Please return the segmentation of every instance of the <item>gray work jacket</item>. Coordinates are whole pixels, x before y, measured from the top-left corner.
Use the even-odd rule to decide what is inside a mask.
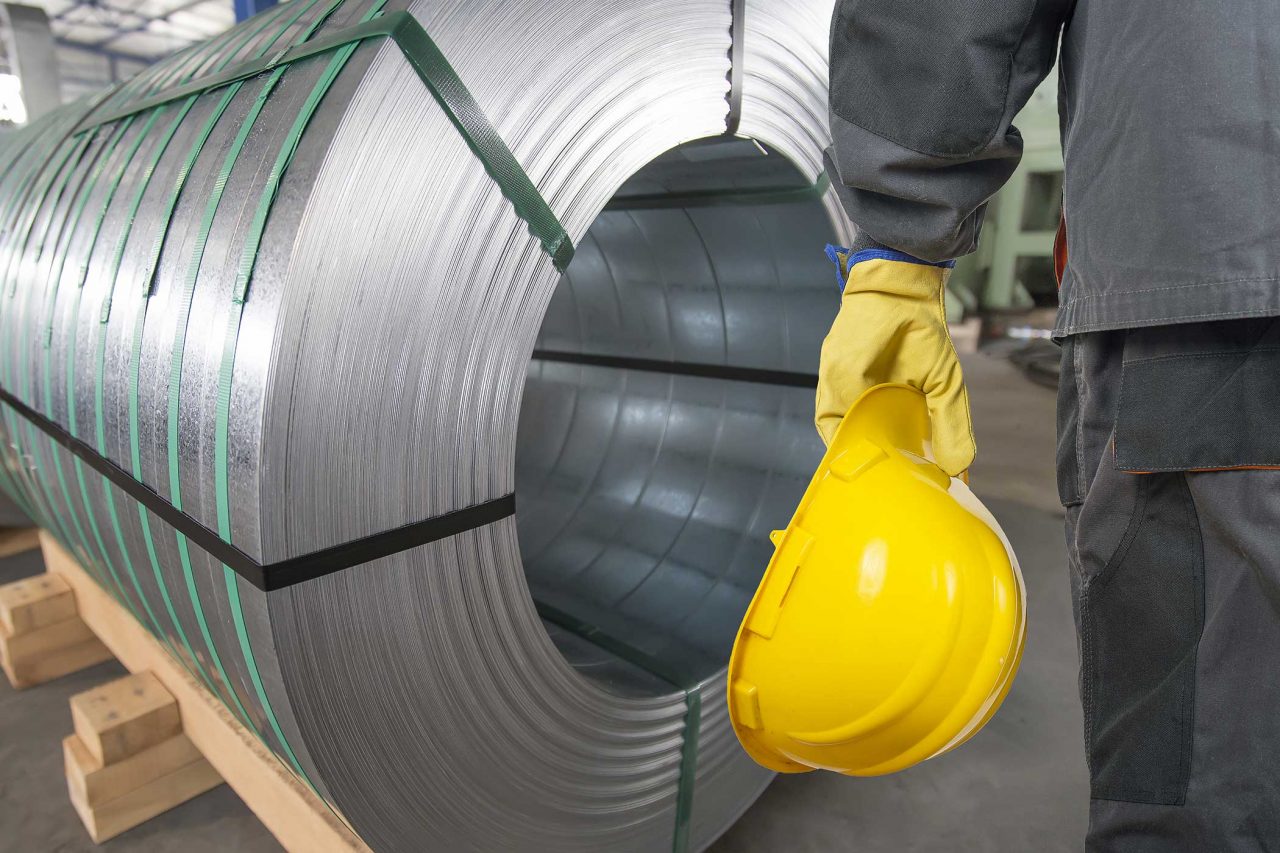
[[[873,240],[931,261],[955,257],[974,250],[986,203],[1013,171],[1021,155],[1021,137],[1011,121],[1055,62],[1061,34],[1060,105],[1064,149],[1068,263],[1060,295],[1057,334],[1242,317],[1280,315],[1280,0],[838,0],[831,35],[831,118],[833,141],[827,167],[852,219]]]

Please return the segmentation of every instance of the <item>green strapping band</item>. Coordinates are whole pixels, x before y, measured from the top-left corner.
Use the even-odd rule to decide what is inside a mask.
[[[210,233],[230,175],[261,111],[285,68],[275,70],[263,85],[240,126],[222,162],[208,199],[184,279],[177,327],[171,359],[167,420],[169,476],[171,500],[175,508],[181,509],[181,489],[177,451],[178,443],[178,419],[186,336],[194,294]],[[230,584],[227,588],[234,622],[243,657],[260,704],[274,733],[294,770],[312,790],[317,790],[299,762],[279,725],[260,678],[248,639],[236,587]],[[208,628],[193,577],[187,540],[181,533],[176,533],[180,559],[197,620],[215,665],[225,681],[230,682]],[[307,39],[325,22],[343,0],[332,0],[310,25],[301,37]],[[225,91],[215,114],[219,117],[243,84],[244,80],[237,80]],[[232,689],[233,698],[251,730],[265,743],[263,733],[249,717],[237,693]]]
[[[57,119],[61,116],[56,112],[50,112],[16,133],[24,135],[20,141],[13,144],[4,164],[4,171],[0,173],[0,196],[9,200],[9,204],[15,204],[17,195],[11,186],[11,182],[20,182],[30,168],[45,161],[38,150],[34,148],[35,142],[44,140],[44,134],[57,127]],[[31,164],[23,166],[24,160],[29,160]]]
[[[281,52],[269,59],[243,63],[225,71],[163,92],[133,105],[83,123],[71,133],[78,135],[89,133],[109,123],[125,119],[122,126],[115,128],[89,184],[95,184],[103,166],[139,114],[185,98],[192,98],[210,90],[230,86],[216,115],[221,114],[243,81],[266,71],[275,71],[251,112],[254,117],[286,66],[299,60],[333,51],[339,51],[309,100],[309,109],[312,113],[338,72],[361,42],[372,38],[389,37],[394,41],[492,178],[551,258],[557,269],[564,271],[573,255],[573,246],[564,229],[439,49],[418,22],[408,12],[398,12],[383,18],[377,18]],[[305,776],[276,722],[252,657],[234,578],[225,568],[236,628],[258,697],[295,770]],[[256,224],[263,227],[283,168],[289,161],[310,115],[305,109],[295,126],[297,133],[282,152],[260,210],[262,220]],[[76,471],[82,496],[99,550],[104,554],[123,601],[133,609],[106,551],[92,511],[88,504],[83,474],[77,459]],[[246,298],[257,246],[255,241],[252,252],[245,251],[233,301],[242,306]],[[685,691],[689,709],[685,724],[693,726],[692,753],[696,755],[696,730],[700,700],[698,694]],[[683,797],[685,768],[689,763],[690,739],[687,731],[681,775],[681,802],[685,803],[685,817],[680,821],[678,806],[677,837],[681,834],[680,827],[687,825],[687,807],[692,791]],[[224,366],[226,397],[220,408],[229,403],[230,366],[234,364],[234,340],[228,340],[228,357]],[[184,541],[179,536],[179,549],[187,576],[188,592],[196,596]],[[220,490],[220,529],[226,522],[225,538],[230,536],[224,491]],[[120,179],[116,176],[103,211],[99,213],[95,235]],[[205,626],[201,624],[216,667],[223,670]],[[100,320],[105,323],[111,313],[109,296],[102,306]],[[58,477],[65,498],[69,498],[65,477],[58,462]],[[79,221],[87,196],[86,192],[78,204],[75,218]],[[134,154],[147,134],[140,132],[131,149]],[[159,116],[158,112],[145,121],[145,129],[149,129]],[[61,281],[61,268],[67,259],[64,251],[55,281]],[[146,606],[154,628],[158,632],[155,616]],[[68,364],[68,384],[74,369],[74,361]],[[216,194],[220,196],[226,180],[220,180]],[[80,270],[82,288],[88,264]],[[51,303],[48,333],[52,333],[52,307]],[[242,131],[252,126],[254,120],[247,120]],[[75,300],[77,314],[80,293],[78,288]],[[151,281],[146,281],[146,296],[150,293]],[[114,502],[108,497],[109,507],[114,515]],[[246,710],[240,705],[241,714],[248,720]],[[45,381],[48,392],[49,375],[46,369]],[[46,367],[48,358],[48,341],[46,337]],[[99,423],[99,444],[103,440]],[[198,596],[193,601],[199,611]],[[79,520],[71,513],[78,529]],[[177,471],[171,469],[171,482]],[[85,532],[78,530],[82,542]],[[73,411],[71,429],[75,430]],[[238,706],[240,701],[231,690]],[[237,322],[228,328],[239,328]],[[314,32],[318,22],[307,34]],[[136,405],[131,393],[131,405]],[[225,460],[225,434],[223,448]]]
[[[169,146],[198,99],[191,97],[182,104],[152,153],[129,206],[124,227],[112,256],[109,289],[101,306],[95,377],[95,433],[99,451],[106,454],[104,410],[106,327],[125,252],[143,199]],[[229,708],[230,706],[196,654],[177,615],[158,560],[146,510],[140,504],[137,508],[146,552],[171,625],[188,656],[184,658],[160,626],[140,586],[116,511],[115,499],[109,482],[103,479],[103,488],[118,546],[125,559],[134,588],[156,627],[157,637],[166,643],[175,658]],[[264,16],[256,26],[248,28],[235,39],[227,39],[226,44],[233,44],[232,55],[263,30],[275,16]],[[131,452],[137,443],[137,416],[136,383],[131,382],[130,411]],[[140,457],[135,453],[131,453],[134,477],[141,479]],[[141,343],[142,323],[140,318],[134,336],[136,345]]]
[[[542,618],[587,640],[683,691],[686,705],[683,740],[677,789],[675,823],[672,846],[673,853],[685,853],[689,848],[690,822],[692,814],[701,718],[701,698],[700,689],[704,681],[695,674],[657,658],[610,635],[600,628],[553,605],[535,599],[536,610]]]
[[[213,116],[205,122],[187,154],[169,191],[165,211],[152,244],[140,283],[134,322],[129,364],[128,402],[131,473],[141,482],[142,476],[139,411],[140,407],[139,374],[143,336],[156,267],[168,233],[170,220],[195,162],[222,114],[222,110],[215,110]],[[148,511],[144,505],[138,504],[137,509],[146,551],[155,580],[162,594],[166,610],[180,640],[209,690],[233,715],[232,701],[223,694],[235,692],[229,684],[215,679],[206,669],[196,653],[178,617],[158,559]],[[228,53],[233,56],[280,16],[270,14],[261,16],[261,22],[255,27],[247,28]],[[270,49],[298,19],[318,1],[311,0],[296,10],[263,47],[263,51]],[[167,148],[178,126],[183,124],[198,100],[197,96],[191,96],[183,103],[178,118],[162,146],[162,151]],[[121,241],[116,262],[117,274],[127,233]]]
[[[78,271],[76,288],[68,314],[73,328],[79,316],[90,264],[100,235],[103,222],[125,174],[134,161],[144,141],[161,114],[157,112],[152,114],[136,133],[132,142],[122,149],[123,153],[108,179],[103,199],[92,221],[90,244]],[[98,551],[120,593],[119,597],[141,625],[150,625],[150,630],[158,635],[158,625],[144,596],[141,601],[150,622],[146,621],[128,593],[107,547],[89,494],[82,461],[75,456],[73,464],[82,504],[88,519],[90,530]],[[76,402],[76,379],[77,347],[69,347],[66,356],[66,388],[68,415],[67,431],[73,436],[80,437]],[[107,155],[107,162],[117,153],[117,148],[124,139],[131,124],[131,119],[113,139]],[[122,555],[125,559],[127,572],[133,575],[126,550]],[[114,505],[110,505],[111,517],[115,522]]]
[[[185,347],[186,330],[189,319],[199,269],[208,235],[231,165],[225,162],[211,194],[212,212],[207,205],[200,227],[200,236],[182,284],[175,339],[172,350],[167,415],[167,458],[170,499],[175,508],[181,510],[183,506],[178,455],[178,401]],[[188,597],[203,640],[212,662],[242,721],[262,741],[262,735],[245,707],[228,675],[210,631],[196,583],[186,537],[175,531],[180,563]],[[241,87],[237,83],[225,92],[206,123],[196,152],[205,142]]]
[[[54,150],[65,150],[61,158],[45,158],[46,165],[56,162],[43,189],[33,200],[10,201],[14,216],[25,206],[27,210],[24,224],[13,233],[14,241],[21,240],[21,249],[12,253],[6,275],[12,282],[9,296],[12,300],[17,294],[17,285],[23,262],[32,246],[36,219],[57,186],[52,200],[55,207],[63,198],[72,174],[79,168],[93,135],[85,135],[73,140],[74,126],[106,99],[108,92],[94,97],[80,100],[83,108],[78,114],[70,108],[62,113],[69,118],[54,129],[60,138]],[[18,321],[19,352],[27,352],[28,315],[38,297],[34,288],[28,288],[19,302],[5,314],[4,322],[11,326],[16,315]],[[35,262],[38,266],[44,257],[46,245],[54,219],[52,207],[34,245],[36,253]],[[48,508],[46,517],[61,527],[65,522],[44,482]],[[22,381],[26,396],[30,397],[32,386],[30,371],[23,370]],[[5,363],[6,384],[13,388],[12,364]],[[34,429],[29,423],[26,430],[35,442]],[[45,278],[45,289],[51,291],[50,276]],[[64,542],[71,539],[64,528],[61,537]],[[85,189],[83,183],[74,196]]]
[[[463,137],[484,168],[561,272],[566,269],[575,251],[564,228],[434,41],[410,13],[400,11],[331,33],[265,59],[240,64],[218,73],[166,91],[110,112],[78,127],[75,133],[83,133],[103,124],[120,120],[194,94],[200,94],[239,82],[297,61],[371,39],[386,37],[394,41]]]
[[[693,808],[694,786],[696,778],[696,766],[700,733],[701,711],[701,694],[695,689],[685,689],[686,710],[682,749],[680,778],[677,790],[676,815],[676,825],[673,840],[673,853],[685,853],[689,848],[690,822]]]
[[[40,261],[53,219],[52,211],[64,198],[72,174],[79,166],[88,147],[89,137],[84,137],[68,148],[67,152],[54,170],[58,177],[56,182],[50,184],[33,209],[35,213],[44,206],[51,191],[53,206],[37,238],[37,265]],[[43,497],[45,526],[52,526],[54,535],[66,544],[72,542],[70,526],[53,495],[51,483],[43,476],[38,481],[40,493]],[[29,325],[26,321],[29,311],[33,311],[39,295],[33,287],[23,291],[20,303],[12,309],[5,319],[16,316],[18,323],[19,352],[28,352]],[[35,232],[34,223],[36,216],[34,212],[23,236],[22,250],[15,252],[17,270],[12,267],[7,271],[16,284],[21,269],[22,258],[26,256]],[[21,370],[20,376],[24,392],[30,399],[33,383],[32,370]],[[37,430],[28,420],[24,425],[28,440],[34,449],[37,442]],[[4,372],[6,387],[14,387],[13,365],[6,362]],[[16,439],[17,417],[11,414],[7,419]],[[94,567],[88,570],[104,586]]]
[[[65,514],[57,510],[59,503],[54,500],[47,478],[39,479],[48,509],[44,515],[48,527],[71,549],[103,588],[114,597],[120,598],[95,560],[78,518],[71,508],[70,496],[60,459],[54,451],[53,457],[63,497],[61,504],[68,510]],[[75,207],[77,219],[83,213],[84,203],[95,186],[105,164],[102,155],[109,152],[108,146],[103,146],[87,163],[83,179],[68,199],[68,203]],[[73,144],[73,165],[68,173],[61,174],[56,199],[60,202],[69,184],[71,175],[84,161],[84,154],[93,137],[86,137]],[[11,322],[16,311],[21,311],[21,318],[25,318],[30,304],[38,296],[29,288],[15,310],[6,313],[5,320]],[[50,258],[50,276],[44,278],[47,290],[56,290],[56,282],[61,277],[62,265],[56,263],[56,258]],[[37,265],[43,260],[46,241],[49,235],[50,221],[46,222],[38,242]],[[35,217],[28,218],[28,226],[22,234],[23,250],[16,255],[25,256]],[[48,351],[45,352],[46,366],[44,387],[47,409],[51,396],[51,377],[48,371]],[[76,119],[67,124],[61,133],[60,147],[71,141],[71,131]],[[29,396],[31,389],[31,376],[29,371],[23,371],[23,382]],[[21,324],[22,351],[26,350],[26,324]],[[65,516],[70,516],[75,527],[76,537],[72,537]],[[12,387],[12,365],[6,364],[7,383]],[[32,210],[37,211],[45,202],[46,189]],[[34,445],[35,439],[34,429],[29,423],[26,430]],[[97,104],[96,98],[84,102],[90,110]],[[62,173],[65,160],[54,170]],[[58,269],[57,276],[51,275],[55,264]],[[16,416],[10,415],[9,422],[16,420]],[[77,541],[81,550],[76,552]],[[40,516],[33,512],[32,518]],[[65,253],[61,257],[65,264]]]
[[[57,295],[69,245],[61,254],[57,249],[62,242],[63,233],[68,233],[66,225],[65,219],[55,240],[53,252],[50,256],[50,274],[47,278],[49,291],[46,316],[47,328],[42,348],[44,365],[42,386],[46,412],[52,415],[52,374],[50,338],[52,334]],[[55,447],[50,449],[62,498],[61,505],[65,507],[75,531],[74,540],[69,537],[62,540],[84,565],[94,574],[100,585],[112,595],[118,598],[92,556],[87,537],[76,513],[71,506],[70,492],[60,455]],[[77,222],[89,194],[96,183],[98,174],[105,166],[105,158],[109,147],[105,139],[85,165],[85,172],[68,202]]]
[[[53,150],[62,152],[61,157],[54,156],[47,158],[45,163],[46,173],[26,216],[22,217],[23,203],[12,197],[0,208],[0,220],[10,223],[0,232],[10,239],[6,275],[16,281],[27,250],[37,214],[55,187],[59,199],[65,184],[64,165],[84,150],[82,145],[67,143],[69,127],[52,124],[41,132],[62,137]],[[46,483],[33,476],[24,477],[19,455],[19,466],[10,472],[8,465],[0,465],[0,480],[9,484],[5,491],[11,492],[14,499],[32,519],[40,517],[39,504],[52,511],[52,504]],[[7,382],[12,382],[14,368],[6,350],[0,350],[0,363]],[[5,419],[10,428],[10,439],[17,441],[17,418],[10,413]],[[10,325],[16,308],[6,305],[0,323]],[[18,353],[25,352],[25,333],[19,339]],[[22,370],[21,375],[30,384],[30,372]],[[15,444],[14,449],[21,455],[21,449]],[[56,520],[61,522],[56,513],[50,512]],[[6,340],[10,336],[7,332],[0,340]],[[48,165],[56,163],[50,171]],[[10,298],[14,296],[16,291],[11,291]],[[25,224],[17,224],[24,218]]]
[[[229,406],[236,348],[243,312],[243,296],[247,289],[268,217],[284,173],[292,159],[303,134],[323,98],[357,47],[354,43],[339,50],[330,60],[301,107],[285,138],[264,184],[237,271],[233,303],[229,315],[220,366],[216,410],[215,441],[215,489],[219,537],[230,543],[232,538],[229,502],[228,455]],[[311,785],[280,726],[260,675],[245,621],[237,574],[224,564],[222,568],[233,619],[242,654],[259,701],[277,738],[294,768],[307,783]],[[287,67],[279,67],[272,73],[254,108],[259,110]],[[254,109],[244,122],[246,130],[252,127],[258,116]],[[383,3],[378,1],[366,14],[369,19],[380,12]]]
[[[17,202],[12,224],[4,230],[10,232],[13,239],[10,245],[17,246],[20,241],[21,248],[10,253],[8,272],[11,282],[8,295],[11,300],[16,296],[18,275],[13,273],[13,263],[21,266],[38,213],[42,209],[50,191],[56,184],[66,162],[75,152],[78,146],[70,143],[64,138],[54,149],[54,155],[49,157],[46,162],[53,169],[46,169],[41,181],[33,182],[30,188],[32,199]],[[25,206],[25,215],[21,214]],[[5,313],[11,315],[11,310]]]
[[[65,472],[56,449],[53,458],[63,504],[72,521],[80,551],[74,551],[82,564],[96,569],[100,585],[130,611],[141,624],[141,618],[128,600],[113,571],[114,589],[93,552],[88,537],[73,506]],[[88,202],[126,130],[128,125],[117,129],[104,140],[91,161],[92,167],[88,169],[74,197],[69,218],[72,227],[64,231],[69,235],[75,235]],[[68,236],[61,252],[56,249],[50,265],[50,289],[56,292],[63,276],[72,238]],[[45,346],[44,357],[43,387],[46,409],[51,411],[53,396],[52,386],[51,351]],[[50,318],[51,324],[53,307],[51,301]],[[91,512],[86,503],[86,513]]]

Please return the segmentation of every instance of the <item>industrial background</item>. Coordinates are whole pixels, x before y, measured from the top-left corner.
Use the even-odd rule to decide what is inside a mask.
[[[1058,350],[1047,340],[1056,301],[1051,254],[1062,189],[1054,78],[1043,84],[1017,123],[1028,145],[1022,166],[991,206],[979,251],[961,260],[951,281],[946,309],[970,389],[980,457],[971,474],[974,490],[999,519],[1019,556],[1028,587],[1030,634],[1020,676],[998,717],[963,749],[894,776],[856,780],[822,773],[778,778],[710,848],[716,851],[988,851],[1077,849],[1086,818],[1087,784],[1080,744],[1081,723],[1075,685],[1077,663],[1058,501],[1053,480],[1053,410]],[[107,92],[181,50],[207,41],[276,4],[262,0],[48,0],[41,5],[0,3],[0,135],[14,133],[61,105]],[[113,660],[20,691],[0,682],[0,851],[96,849],[68,796],[62,740],[73,728],[68,699],[127,672]],[[229,788],[222,784],[104,842],[109,850],[275,850],[280,842]],[[684,177],[685,160],[662,163],[605,209],[643,208],[654,185],[668,189]],[[0,585],[37,577],[43,568],[38,549],[0,558]],[[0,519],[0,532],[18,532],[31,522],[10,508]],[[544,327],[538,346],[549,353],[557,329]],[[601,256],[611,257],[607,235],[600,235]],[[526,554],[531,585],[540,579]],[[825,330],[814,328],[814,347]],[[688,163],[701,155],[685,152]]]

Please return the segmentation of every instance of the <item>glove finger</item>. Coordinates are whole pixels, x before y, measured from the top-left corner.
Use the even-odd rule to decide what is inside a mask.
[[[971,466],[976,453],[976,443],[974,438],[967,392],[958,360],[951,356],[938,365],[925,389],[933,436],[933,452],[938,465],[951,476],[957,476]]]

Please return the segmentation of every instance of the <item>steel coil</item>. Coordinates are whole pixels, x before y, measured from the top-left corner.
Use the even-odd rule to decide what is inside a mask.
[[[811,423],[813,372],[839,293],[821,247],[852,232],[820,173],[826,130],[826,46],[831,0],[384,3],[368,0],[292,0],[149,69],[106,96],[73,104],[0,141],[0,403],[4,491],[53,534],[242,721],[378,850],[681,850],[707,847],[770,781],[741,751],[727,722],[723,672],[735,629],[769,556],[768,530],[784,524],[821,451]]]
[[[0,527],[25,527],[30,525],[30,521],[13,502],[0,491]]]

